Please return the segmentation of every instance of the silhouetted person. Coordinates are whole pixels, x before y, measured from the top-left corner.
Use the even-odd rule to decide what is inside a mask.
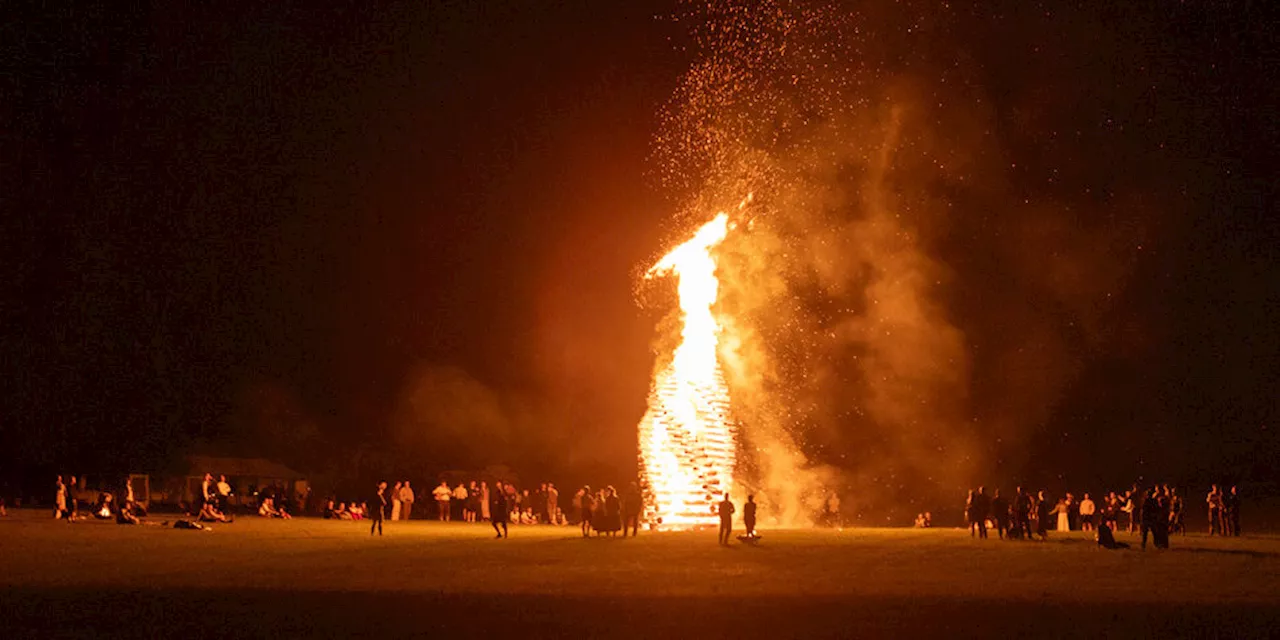
[[[1030,537],[1030,497],[1025,493],[1021,487],[1017,487],[1015,494],[1013,505],[1013,534],[1011,537],[1022,539]]]
[[[1239,536],[1239,499],[1236,486],[1232,486],[1230,490],[1222,494],[1222,511],[1223,535],[1230,536]]]
[[[627,536],[628,528],[630,528],[632,537],[638,535],[638,526],[641,513],[643,509],[643,498],[636,483],[632,482],[627,489],[622,500],[623,518],[623,537]]]
[[[1154,522],[1154,541],[1157,548],[1167,549],[1169,545],[1171,514],[1171,496],[1168,485],[1157,487],[1156,494],[1158,509]]]
[[[974,507],[976,490],[970,489],[967,494],[964,512],[965,522],[972,538],[976,536],[976,520],[974,514]]]
[[[1141,548],[1145,550],[1147,544],[1148,534],[1153,534],[1156,539],[1156,546],[1159,547],[1159,535],[1156,531],[1160,518],[1164,515],[1154,490],[1146,493],[1141,503],[1140,522]]]
[[[500,486],[495,490],[490,493],[489,511],[491,519],[491,523],[496,533],[496,538],[501,538],[508,537],[508,522],[510,515],[510,510],[506,493]]]
[[[728,545],[730,539],[732,528],[732,519],[735,512],[735,508],[726,492],[723,499],[718,505],[718,512],[720,519],[719,541],[721,545]]]
[[[383,535],[383,523],[384,515],[387,504],[387,495],[386,497],[387,483],[381,480],[377,485],[375,493],[368,501],[369,506],[368,515],[371,521],[371,537],[376,529],[378,536]]]
[[[744,508],[743,514],[744,524],[747,536],[755,536],[756,515],[757,505],[754,501],[754,495],[748,495]]]
[[[1038,491],[1035,503],[1036,518],[1037,522],[1036,527],[1036,533],[1043,540],[1047,540],[1047,529],[1050,516],[1051,508],[1048,504],[1044,491]]]
[[[581,529],[583,537],[589,537],[591,528],[591,523],[594,507],[594,498],[590,485],[584,485],[580,500],[581,518]]]
[[[1008,501],[1001,496],[999,489],[995,489],[991,502],[991,513],[996,525],[999,539],[1004,539],[1009,527],[1009,508]]]
[[[1127,543],[1118,543],[1114,538],[1111,527],[1105,521],[1097,525],[1097,541],[1098,545],[1108,549],[1121,549],[1130,547]]]
[[[985,491],[985,487],[979,487],[973,498],[972,509],[972,517],[977,525],[979,539],[984,539],[988,538],[987,531],[986,521],[991,509],[990,499]]]

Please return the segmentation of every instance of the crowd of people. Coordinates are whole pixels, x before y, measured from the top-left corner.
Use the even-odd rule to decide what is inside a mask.
[[[452,487],[443,481],[429,492],[434,505],[427,517],[444,522],[491,523],[498,538],[507,537],[510,524],[531,525],[580,526],[583,536],[598,535],[613,537],[621,532],[623,536],[637,534],[643,502],[638,485],[633,483],[622,493],[610,486],[595,491],[589,486],[580,487],[566,502],[553,482],[543,482],[535,489],[518,489],[513,483],[498,481],[491,486],[486,480],[459,483]],[[331,496],[327,501],[324,517],[335,519],[371,519],[371,533],[380,532],[383,519],[396,520],[412,520],[417,497],[411,481],[402,480],[389,487],[382,481],[371,495],[350,505]]]
[[[1087,492],[1079,499],[1070,491],[1053,500],[1042,490],[1031,492],[1018,487],[1008,499],[997,489],[989,493],[984,486],[968,492],[964,514],[971,536],[985,539],[993,528],[1001,540],[1047,539],[1050,531],[1094,531],[1099,544],[1113,549],[1128,546],[1113,539],[1116,532],[1140,534],[1144,550],[1150,537],[1157,548],[1167,548],[1170,534],[1185,534],[1185,500],[1174,487],[1159,484],[1142,490],[1136,485],[1123,492],[1109,491],[1095,499]],[[637,536],[644,505],[642,493],[634,481],[621,493],[611,485],[597,489],[585,485],[564,500],[554,483],[544,481],[535,489],[518,489],[514,483],[477,481],[450,483],[442,481],[429,492],[431,508],[417,510],[418,516],[446,522],[490,523],[497,538],[506,538],[509,525],[576,525],[584,536]],[[104,490],[85,496],[83,479],[56,477],[53,516],[70,523],[85,517],[116,520],[119,524],[147,524],[145,507],[136,501],[127,477],[117,493]],[[325,519],[371,520],[371,533],[380,533],[383,520],[413,520],[417,497],[410,481],[402,480],[389,487],[383,481],[365,497],[343,502],[330,495],[321,512]],[[229,506],[232,490],[226,477],[204,474],[198,503],[183,510],[198,523],[233,523]],[[1205,499],[1209,535],[1238,536],[1241,530],[1239,493],[1235,485],[1225,490],[1214,484]],[[282,486],[274,486],[257,493],[257,515],[266,518],[292,519],[291,501]],[[726,544],[735,508],[727,495],[715,508],[721,519],[721,542]],[[748,541],[754,540],[755,502],[749,497],[743,508]],[[838,519],[838,498],[832,495],[824,506],[830,520]],[[919,528],[932,527],[932,514],[918,513],[914,525]],[[82,515],[81,504],[88,506],[87,515]]]
[[[1141,489],[1136,485],[1123,492],[1110,491],[1095,501],[1090,493],[1084,493],[1079,501],[1070,491],[1055,500],[1048,498],[1045,491],[1027,492],[1018,486],[1012,499],[1002,497],[998,488],[988,495],[985,486],[969,491],[965,507],[965,520],[972,537],[987,538],[989,528],[995,528],[1001,539],[1047,539],[1049,531],[1094,531],[1100,545],[1111,548],[1128,546],[1114,541],[1114,532],[1140,533],[1144,550],[1150,537],[1157,548],[1167,548],[1170,534],[1185,533],[1185,501],[1176,489],[1166,484]],[[1210,535],[1239,535],[1239,500],[1236,486],[1225,492],[1214,484],[1206,500]],[[918,517],[916,526],[923,526]]]
[[[118,493],[106,490],[91,492],[87,504],[88,508],[83,515],[80,509],[81,495],[86,493],[83,487],[83,478],[78,484],[76,476],[69,476],[69,482],[64,482],[63,476],[56,476],[54,491],[54,518],[70,523],[86,518],[101,520],[115,519],[117,523],[128,525],[151,524],[145,520],[147,513],[145,507],[136,501],[131,484],[126,477]]]

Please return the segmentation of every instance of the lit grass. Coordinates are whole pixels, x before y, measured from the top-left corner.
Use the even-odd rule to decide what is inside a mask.
[[[33,602],[98,593],[184,594],[195,599],[254,592],[255,603],[270,594],[363,594],[365,598],[422,596],[425,608],[445,597],[469,603],[495,598],[531,597],[556,612],[555,602],[640,602],[659,612],[693,602],[782,603],[878,603],[870,611],[892,615],[881,629],[929,621],[913,617],[944,612],[968,602],[1004,605],[1121,607],[1149,605],[1187,607],[1188,616],[1207,607],[1247,607],[1244,632],[1274,623],[1280,599],[1280,540],[1274,537],[1210,538],[1198,535],[1174,536],[1171,551],[1099,550],[1085,533],[1052,534],[1048,543],[971,539],[966,531],[875,529],[765,531],[759,546],[718,547],[714,531],[649,533],[633,539],[581,538],[576,528],[512,526],[510,540],[495,540],[490,526],[432,522],[386,523],[386,536],[370,538],[367,523],[314,520],[270,521],[248,517],[210,533],[90,522],[67,525],[28,513],[0,521],[0,544],[5,554],[0,586]],[[24,620],[40,630],[48,620],[31,611]],[[665,622],[644,618],[637,630]],[[1137,538],[1122,534],[1117,538],[1137,545]],[[562,623],[554,614],[542,624]]]

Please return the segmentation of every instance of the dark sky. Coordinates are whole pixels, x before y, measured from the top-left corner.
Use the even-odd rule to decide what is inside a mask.
[[[0,464],[6,469],[153,467],[190,444],[252,451],[254,420],[271,415],[340,448],[377,447],[394,439],[407,388],[427,379],[427,390],[500,402],[519,446],[445,443],[469,435],[428,433],[421,458],[438,468],[524,459],[532,470],[631,464],[635,422],[643,411],[655,314],[634,305],[635,270],[671,239],[674,204],[656,188],[648,158],[660,108],[691,61],[680,25],[654,18],[673,7],[641,2],[344,3],[338,10],[287,1],[128,8],[79,2],[10,20],[1,28],[4,202],[0,352]],[[1075,7],[1065,19],[1021,2],[1000,21],[978,17],[967,47],[1002,124],[1036,133],[1006,139],[1006,148],[1040,193],[1077,192],[1105,173],[1130,186],[1136,208],[1157,208],[1154,252],[1133,265],[1123,299],[1110,318],[1125,331],[1097,345],[1056,395],[1017,469],[1061,456],[1077,477],[1113,473],[1149,440],[1164,473],[1199,478],[1234,465],[1244,477],[1274,477],[1279,364],[1276,193],[1276,42],[1258,3],[1191,2],[1131,9]],[[984,366],[984,343],[1000,340],[1001,323],[957,302],[955,322],[970,337],[976,398],[998,393],[1005,369]],[[953,241],[938,253],[960,273],[955,297],[982,299],[1001,267],[984,261],[985,243]],[[1098,33],[1097,40],[1062,39],[1086,62],[1026,65],[1003,44],[1060,32]],[[1059,110],[1053,123],[1030,121],[1019,108],[1042,85],[1049,96],[1076,95],[1079,123]],[[1147,126],[1098,132],[1099,112],[1129,121],[1140,106]],[[1144,51],[1143,73],[1108,62],[1111,49]],[[1045,139],[1049,128],[1092,132],[1059,148]],[[1086,437],[1065,442],[1051,434],[1091,421]],[[1040,180],[1039,172],[1065,166],[1058,182]],[[1152,101],[1137,79],[1159,89]]]

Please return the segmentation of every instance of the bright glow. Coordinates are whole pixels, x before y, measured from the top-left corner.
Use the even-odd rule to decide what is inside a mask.
[[[646,520],[667,527],[715,523],[714,508],[720,497],[731,489],[736,458],[736,431],[729,415],[729,396],[717,356],[719,327],[712,312],[719,286],[712,250],[727,236],[728,216],[722,212],[696,232],[694,236],[659,260],[646,274],[646,278],[672,274],[678,278],[678,293],[683,322],[680,342],[669,365],[655,376],[649,396],[648,409],[639,426],[640,467],[646,490]]]

